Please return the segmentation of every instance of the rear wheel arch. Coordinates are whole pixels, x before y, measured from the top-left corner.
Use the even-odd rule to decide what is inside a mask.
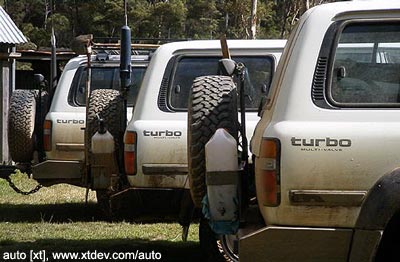
[[[356,224],[356,229],[371,230],[383,230],[400,209],[400,168],[397,168],[381,177],[369,191],[362,205]]]
[[[397,211],[391,218],[388,222],[384,230],[375,254],[375,261],[391,261],[395,257],[397,262],[399,258],[398,250],[400,243],[400,210]]]
[[[362,205],[355,227],[355,231],[369,231],[384,232],[377,241],[377,248],[375,253],[374,251],[375,261],[389,261],[398,255],[398,248],[400,245],[400,168],[398,168],[381,177],[369,191]],[[353,250],[361,247],[355,247],[353,242]]]

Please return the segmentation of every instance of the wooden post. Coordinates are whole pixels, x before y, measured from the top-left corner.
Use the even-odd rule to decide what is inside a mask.
[[[8,139],[8,115],[10,92],[13,88],[11,83],[12,79],[12,64],[6,59],[2,59],[0,62],[0,94],[1,98],[0,107],[1,112],[0,119],[0,131],[1,135],[0,148],[0,159],[1,163],[0,164],[4,163],[8,164],[10,160],[9,154]],[[0,53],[5,53],[10,51],[8,47],[3,44],[0,48]]]

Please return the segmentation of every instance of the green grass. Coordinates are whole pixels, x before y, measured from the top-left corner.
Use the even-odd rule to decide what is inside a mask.
[[[96,205],[95,192],[89,192],[89,201],[85,205],[85,189],[67,185],[58,185],[47,188],[43,188],[36,194],[25,196],[17,194],[10,188],[5,180],[0,179],[0,259],[4,252],[37,250],[56,251],[73,251],[84,252],[90,250],[113,252],[131,251],[152,251],[161,252],[163,261],[200,261],[197,228],[197,224],[191,225],[187,242],[181,242],[181,228],[179,224],[169,218],[156,217],[150,219],[146,217],[135,217],[134,222],[107,222],[102,216]],[[13,175],[13,180],[18,186],[28,190],[37,185],[22,174]]]

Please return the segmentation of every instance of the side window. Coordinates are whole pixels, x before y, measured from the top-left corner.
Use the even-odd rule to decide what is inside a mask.
[[[120,87],[119,68],[113,67],[92,67],[91,86],[91,90],[100,89],[119,89]],[[72,85],[69,96],[69,104],[76,106],[85,106],[85,97],[86,87],[87,71],[85,67],[80,67],[76,72],[73,80]],[[133,106],[136,100],[137,95],[146,69],[146,67],[132,67],[132,76],[131,74],[132,84],[128,96],[128,106]]]
[[[272,80],[272,76],[274,72],[274,63],[272,57],[244,57],[236,59],[238,62],[242,62],[246,66],[247,72],[245,79],[245,87],[244,91],[245,97],[245,106],[248,111],[257,111],[260,105],[262,97],[268,95],[270,87]]]
[[[337,106],[342,107],[365,107],[396,106],[400,105],[400,23],[382,23],[361,22],[359,23],[351,23],[344,27],[339,37],[334,57],[332,69],[332,76],[329,95],[332,103]]]
[[[177,110],[183,110],[187,109],[190,90],[192,83],[195,78],[199,76],[212,75],[218,75],[218,57],[184,57],[179,59],[174,71],[173,78],[172,82],[169,89],[169,105],[172,109]]]
[[[214,75],[219,74],[218,62],[221,57],[203,57],[199,56],[195,57],[186,57],[186,56],[177,60],[171,83],[168,92],[168,106],[173,110],[183,111],[187,109],[190,90],[193,81],[197,76]],[[269,56],[233,56],[232,58],[237,62],[245,63],[247,71],[245,82],[245,86],[246,108],[250,111],[257,110],[261,100],[262,96],[266,96],[269,90],[270,85],[274,69],[274,59]]]
[[[132,67],[132,71],[131,78],[132,81],[130,89],[128,95],[127,105],[131,107],[135,105],[139,90],[145,73],[146,69],[145,67]],[[119,80],[120,82],[119,74],[119,70],[118,73],[118,89],[119,87]]]
[[[115,72],[115,68],[99,68],[101,67],[96,68],[94,67],[91,71],[91,90],[100,89],[112,89],[115,84],[114,76]],[[76,73],[81,75],[76,75],[78,78],[77,85],[78,87],[75,93],[75,103],[79,106],[85,106],[85,96],[86,88],[87,72],[84,68],[80,68]]]

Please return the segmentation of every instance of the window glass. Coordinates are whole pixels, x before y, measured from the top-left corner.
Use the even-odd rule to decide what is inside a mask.
[[[181,110],[186,110],[188,105],[188,100],[191,87],[194,79],[199,76],[214,75],[219,75],[218,61],[222,58],[220,57],[183,57],[178,61],[174,75],[173,80],[170,86],[169,95],[169,106],[174,109]],[[237,62],[240,62],[245,64],[247,71],[245,82],[245,94],[246,108],[249,110],[256,110],[260,103],[262,97],[267,95],[271,81],[274,68],[273,59],[269,56],[240,56],[231,58]]]
[[[119,68],[115,67],[92,67],[91,78],[91,90],[100,89],[120,89],[120,79]],[[74,104],[78,106],[84,106],[85,104],[86,81],[87,77],[87,71],[85,67],[80,67],[77,71],[74,78],[71,96]],[[145,67],[132,67],[132,71],[131,76],[132,84],[128,94],[128,106],[133,106],[137,96],[140,86],[142,80],[146,69]]]
[[[334,103],[343,104],[369,106],[374,106],[396,104],[400,103],[400,23],[355,23],[345,27],[340,36],[335,55],[333,66],[331,88],[331,97]]]

